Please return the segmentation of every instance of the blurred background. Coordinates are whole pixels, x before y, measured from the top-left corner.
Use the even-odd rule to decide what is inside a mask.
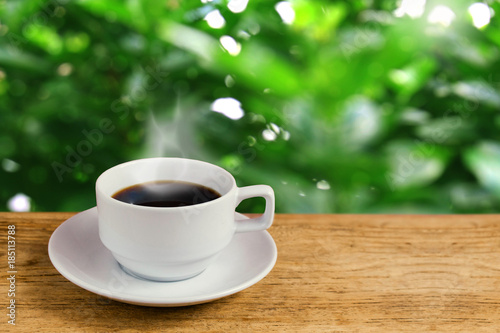
[[[500,213],[500,1],[429,0],[277,1],[84,0],[16,1],[0,0],[0,211],[79,211],[95,206],[94,185],[99,174],[113,165],[140,157],[177,156],[208,161],[228,169],[236,178],[239,186],[265,183],[275,188],[278,213]],[[264,203],[257,199],[244,201],[238,210],[245,212],[262,212]]]

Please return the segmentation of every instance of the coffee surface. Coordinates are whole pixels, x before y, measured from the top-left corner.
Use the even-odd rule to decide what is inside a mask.
[[[214,200],[221,196],[218,192],[208,187],[194,183],[178,181],[157,181],[138,184],[127,187],[115,193],[112,197],[120,201],[136,205],[155,207],[177,207],[194,205]]]

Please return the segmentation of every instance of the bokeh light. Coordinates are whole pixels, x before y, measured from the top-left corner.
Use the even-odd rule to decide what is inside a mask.
[[[481,28],[489,24],[491,16],[491,11],[487,4],[483,3],[473,3],[468,9],[473,21],[473,25],[477,28]]]
[[[241,102],[231,97],[225,98],[220,98],[214,101],[211,105],[211,110],[215,112],[220,113],[233,120],[237,120],[243,117],[245,113],[241,107]]]
[[[30,211],[31,207],[30,198],[24,194],[23,193],[19,193],[14,196],[8,200],[7,206],[10,211],[17,212],[26,212]]]

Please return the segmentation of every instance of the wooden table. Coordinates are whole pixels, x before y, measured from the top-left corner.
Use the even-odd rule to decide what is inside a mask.
[[[423,332],[432,331],[455,332],[500,332],[500,215],[429,216],[373,215],[277,215],[270,232],[278,245],[278,262],[269,275],[257,284],[239,293],[210,303],[182,308],[153,308],[130,305],[112,301],[84,290],[65,279],[53,268],[47,253],[48,240],[54,229],[73,213],[0,213],[2,236],[1,258],[1,331],[35,332],[39,331],[54,332],[170,331],[231,332],[235,331],[372,332]],[[16,225],[16,327],[7,324],[8,289],[6,244],[8,225]]]

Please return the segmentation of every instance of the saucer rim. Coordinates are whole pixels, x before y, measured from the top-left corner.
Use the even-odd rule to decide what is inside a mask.
[[[200,304],[217,300],[232,295],[250,287],[260,281],[269,274],[274,267],[277,261],[277,247],[274,240],[267,230],[257,231],[251,233],[260,233],[272,247],[272,252],[268,256],[272,258],[263,270],[251,278],[230,289],[224,289],[219,292],[206,294],[202,297],[196,296],[178,297],[174,298],[162,296],[153,296],[144,298],[144,296],[132,295],[121,292],[113,293],[107,290],[97,286],[67,271],[62,263],[55,258],[57,250],[55,250],[55,241],[57,234],[63,232],[62,230],[71,226],[77,218],[85,218],[84,215],[93,213],[93,211],[97,211],[97,206],[93,207],[78,213],[67,219],[54,230],[48,242],[48,253],[51,263],[58,272],[69,281],[78,286],[88,291],[110,299],[130,304],[146,306],[166,307],[185,306]],[[162,282],[142,280],[141,282],[149,284],[175,283],[177,282]],[[249,219],[245,215],[236,212],[236,216],[241,219]],[[192,278],[195,280],[198,276]]]

